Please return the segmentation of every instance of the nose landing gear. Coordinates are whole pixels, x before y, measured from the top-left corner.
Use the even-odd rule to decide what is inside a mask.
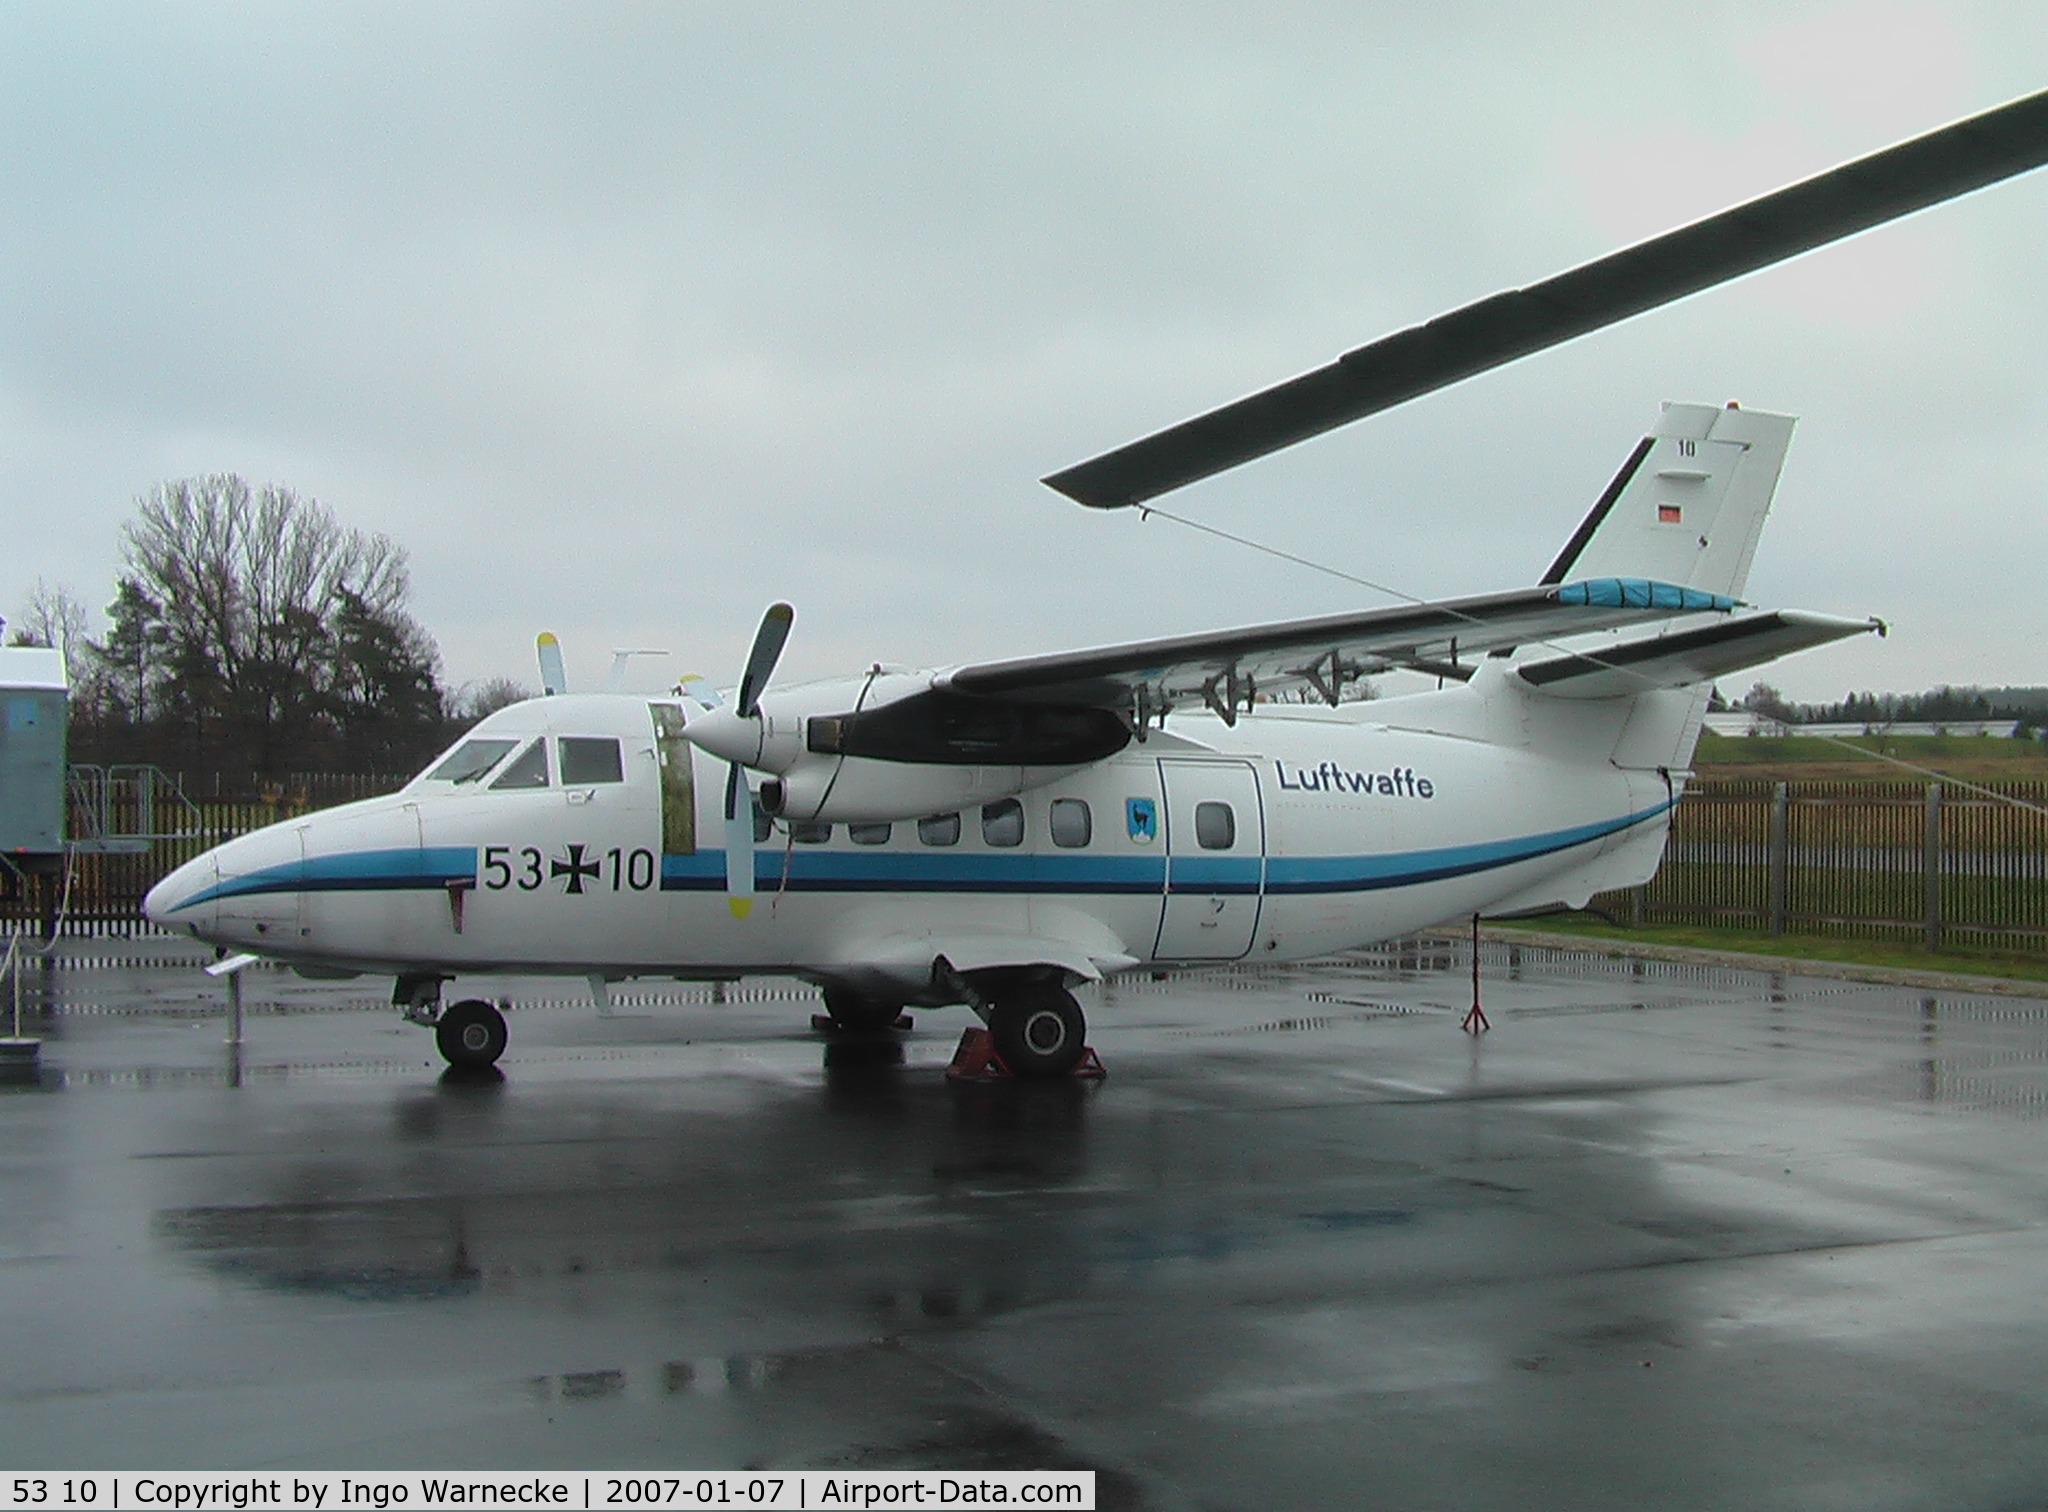
[[[458,1002],[445,1009],[434,1026],[437,1048],[451,1066],[463,1069],[479,1069],[493,1065],[503,1053],[509,1037],[506,1023],[498,1009],[486,1001],[473,999]]]
[[[450,1066],[464,1071],[491,1067],[501,1056],[508,1042],[508,1030],[501,1011],[485,1000],[463,1000],[443,1009],[440,1000],[444,976],[428,973],[401,975],[394,985],[393,1001],[408,1021],[434,1029],[437,1047]]]

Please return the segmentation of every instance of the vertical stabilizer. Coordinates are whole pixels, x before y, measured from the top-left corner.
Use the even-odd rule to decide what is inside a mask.
[[[1541,581],[1547,583],[1611,576],[1644,578],[1740,597],[1778,480],[1795,422],[1793,417],[1695,404],[1666,404],[1655,431],[1641,442]]]

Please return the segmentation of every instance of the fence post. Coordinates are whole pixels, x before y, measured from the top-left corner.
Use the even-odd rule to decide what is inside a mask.
[[[1771,936],[1781,936],[1786,932],[1788,899],[1789,827],[1789,783],[1780,782],[1775,785],[1770,815],[1768,849],[1768,925]]]
[[[1924,921],[1923,925],[1924,947],[1928,952],[1939,952],[1942,947],[1942,847],[1941,826],[1943,791],[1940,782],[1928,785],[1925,797],[1925,823],[1923,844]]]

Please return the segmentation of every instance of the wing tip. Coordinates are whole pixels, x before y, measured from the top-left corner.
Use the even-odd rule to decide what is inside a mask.
[[[1128,507],[1139,502],[1138,498],[1125,495],[1113,495],[1089,485],[1085,475],[1090,464],[1083,463],[1041,478],[1042,484],[1072,501],[1085,507],[1104,511]]]

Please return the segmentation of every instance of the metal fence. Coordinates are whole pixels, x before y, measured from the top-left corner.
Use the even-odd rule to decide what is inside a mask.
[[[189,785],[173,803],[144,785],[100,782],[72,784],[67,834],[88,844],[65,858],[62,871],[50,878],[8,876],[0,898],[0,933],[39,929],[49,899],[38,884],[53,887],[61,935],[129,937],[146,928],[139,907],[150,886],[178,865],[239,834],[335,804],[392,791],[403,784],[404,777],[310,774],[291,778],[256,796],[231,799],[191,798]]]
[[[1663,865],[1649,886],[1596,899],[1595,906],[1641,922],[1729,926],[1762,932],[1882,939],[1937,950],[1953,945],[2048,955],[2048,799],[2048,784],[2028,781],[1983,784],[2000,796],[1944,784],[1709,779],[1689,786],[1677,810]]]

